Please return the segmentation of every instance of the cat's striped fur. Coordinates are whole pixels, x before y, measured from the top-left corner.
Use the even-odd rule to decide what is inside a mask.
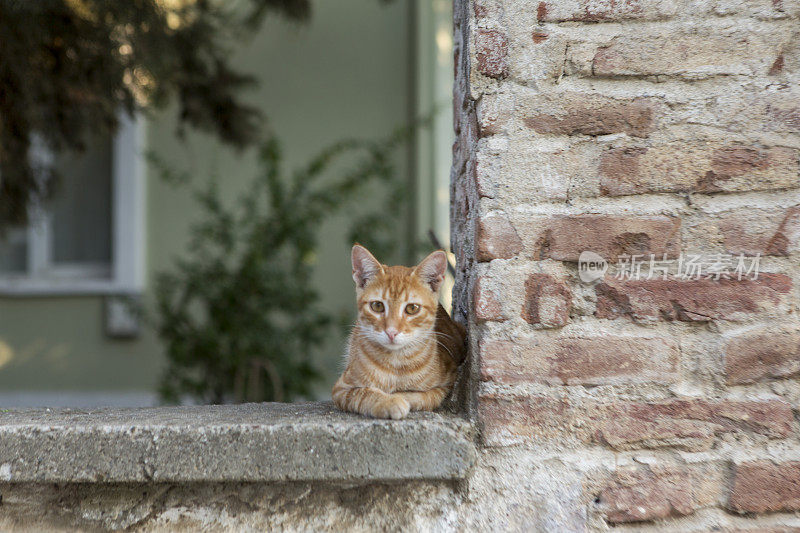
[[[465,355],[465,329],[454,322],[438,302],[438,293],[447,266],[445,252],[435,251],[414,268],[381,265],[363,246],[355,245],[352,251],[353,278],[356,283],[358,317],[347,344],[347,366],[333,389],[333,401],[341,409],[375,417],[399,419],[405,417],[410,410],[431,410],[438,407],[451,390],[456,376],[456,370]]]

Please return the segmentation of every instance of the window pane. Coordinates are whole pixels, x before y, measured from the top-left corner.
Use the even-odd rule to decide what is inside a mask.
[[[51,204],[53,247],[53,263],[94,263],[111,264],[111,203],[112,143],[110,138],[96,140],[83,154],[61,154],[56,157],[55,163],[60,175],[60,181]]]
[[[27,246],[26,231],[18,229],[16,230],[9,230],[4,236],[0,234],[0,272],[7,273],[24,273],[27,269]]]

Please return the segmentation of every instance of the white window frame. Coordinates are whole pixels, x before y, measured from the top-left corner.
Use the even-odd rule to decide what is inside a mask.
[[[427,241],[427,230],[432,229],[443,245],[449,246],[449,216],[450,176],[452,145],[455,137],[453,129],[452,110],[453,79],[452,2],[448,0],[417,0],[415,5],[416,43],[416,59],[415,116],[426,116],[435,111],[430,129],[420,129],[417,135],[416,153],[418,238]]]
[[[112,254],[110,266],[85,264],[55,266],[51,260],[52,240],[52,217],[47,213],[35,208],[31,214],[31,222],[26,230],[20,230],[18,235],[27,235],[27,270],[23,273],[0,273],[0,295],[15,296],[84,295],[98,294],[134,295],[143,293],[145,282],[145,165],[143,158],[144,142],[144,126],[140,117],[131,117],[122,112],[118,129],[113,143],[111,187],[112,205]]]
[[[416,238],[428,243],[428,230],[432,229],[442,246],[450,248],[450,174],[452,162],[452,146],[455,139],[452,114],[453,82],[453,27],[452,2],[448,0],[416,0],[414,6],[416,35],[415,50],[416,65],[414,113],[416,117],[427,116],[434,112],[431,127],[418,130],[416,137]],[[451,308],[453,278],[447,275],[441,293],[442,302],[447,309]]]

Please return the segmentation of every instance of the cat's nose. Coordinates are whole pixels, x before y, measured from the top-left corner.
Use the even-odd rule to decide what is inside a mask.
[[[394,342],[395,337],[399,334],[399,332],[396,328],[392,327],[390,327],[385,329],[386,334],[389,339],[390,342]]]

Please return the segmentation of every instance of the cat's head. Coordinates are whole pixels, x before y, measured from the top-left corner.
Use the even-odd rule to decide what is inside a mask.
[[[352,249],[353,278],[356,285],[358,314],[356,327],[369,339],[389,350],[397,350],[415,345],[429,337],[434,328],[438,304],[438,291],[444,279],[447,263],[446,254],[442,250],[431,253],[415,267],[387,266],[382,264],[365,248],[357,244]]]

